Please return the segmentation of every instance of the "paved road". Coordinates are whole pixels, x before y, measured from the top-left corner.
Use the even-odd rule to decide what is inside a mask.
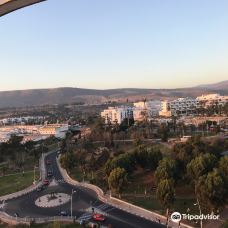
[[[56,161],[56,152],[47,156],[46,160],[50,160],[52,165],[46,165],[48,169],[52,169],[54,174],[52,178],[59,184],[56,186],[50,186],[41,192],[34,191],[28,194],[6,202],[6,204],[3,209],[0,209],[13,216],[16,213],[18,213],[19,217],[24,217],[37,218],[46,217],[59,216],[60,212],[64,210],[70,214],[70,202],[63,205],[51,208],[40,208],[36,206],[34,202],[41,196],[51,192],[59,192],[64,193],[71,194],[73,188],[76,192],[73,196],[73,215],[79,220],[88,220],[92,221],[92,214],[89,209],[89,208],[93,207],[106,215],[106,221],[102,223],[105,225],[112,224],[113,227],[120,228],[157,228],[164,227],[163,225],[145,219],[116,208],[104,203],[99,200],[95,192],[89,189],[82,187],[76,187],[64,182],[63,178],[58,168]]]

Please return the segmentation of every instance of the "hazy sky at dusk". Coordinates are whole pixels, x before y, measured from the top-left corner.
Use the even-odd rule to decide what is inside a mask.
[[[0,18],[0,90],[59,87],[66,86],[103,89],[108,88],[138,87],[143,88],[165,88],[184,87],[207,83],[216,82],[228,79],[228,0],[222,0],[49,0],[47,1],[15,12]]]

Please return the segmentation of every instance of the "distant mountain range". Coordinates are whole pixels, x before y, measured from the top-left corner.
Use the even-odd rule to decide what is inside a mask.
[[[228,80],[227,80],[225,81],[224,81],[212,84],[200,85],[199,87],[212,89],[217,90],[228,90]]]
[[[9,107],[17,107],[34,106],[56,104],[71,104],[75,102],[83,102],[89,104],[97,104],[109,101],[123,102],[127,100],[132,101],[142,100],[143,98],[152,99],[170,99],[180,97],[184,97],[188,96],[193,97],[208,93],[220,93],[224,95],[228,95],[228,80],[221,82],[217,83],[208,85],[202,85],[190,88],[164,89],[143,89],[131,88],[113,89],[103,90],[87,89],[66,87],[62,88],[48,89],[15,90],[16,91],[4,91],[0,92],[0,108]]]

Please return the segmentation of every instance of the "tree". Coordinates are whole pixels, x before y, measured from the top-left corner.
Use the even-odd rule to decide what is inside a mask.
[[[127,173],[131,173],[134,169],[135,167],[135,163],[134,154],[128,153],[124,154],[122,154],[112,159],[108,160],[106,164],[105,165],[105,173],[109,176],[110,173],[113,169],[118,167],[123,168],[125,169]]]
[[[62,167],[68,170],[72,170],[70,169],[74,168],[75,164],[76,164],[76,160],[74,154],[72,152],[68,152],[70,153],[63,154],[60,159],[60,164],[61,162]]]
[[[155,170],[157,167],[159,162],[162,158],[162,154],[159,149],[153,148],[149,149],[142,146],[139,146],[134,153],[135,155],[136,164],[140,165],[143,168],[148,168],[152,170]]]
[[[215,155],[207,153],[208,154],[203,154],[197,157],[190,162],[187,166],[187,173],[190,178],[194,181],[198,179],[201,176],[208,173],[208,172],[212,171],[215,166],[217,162],[217,157],[216,159]]]
[[[118,167],[114,169],[113,169],[110,174],[108,178],[108,183],[111,189],[115,191],[119,194],[120,194],[124,184],[127,182],[127,174],[125,169]]]
[[[226,186],[228,186],[228,156],[225,156],[220,159],[218,169],[220,173],[223,178],[225,185]],[[228,196],[228,189],[227,187],[225,188],[226,192],[226,199]]]
[[[161,161],[163,157],[161,152],[160,150],[155,148],[151,148],[148,152],[148,168],[153,169],[151,170],[155,170],[157,168],[160,161],[160,159]]]
[[[208,173],[208,174],[201,176],[196,183],[196,193],[197,197],[201,203],[205,208],[209,208],[212,212],[215,212],[226,203],[225,196],[225,184],[222,177],[219,172],[218,169],[214,169],[213,171]]]
[[[168,220],[169,210],[174,202],[175,198],[174,182],[173,179],[164,179],[160,180],[157,186],[157,188],[156,193],[157,197],[163,206],[166,208],[167,212],[167,222]]]
[[[119,127],[120,129],[120,131],[125,131],[131,126],[134,124],[134,119],[132,118],[125,118],[122,122]]]
[[[160,136],[163,142],[167,142],[169,135],[169,129],[167,125],[165,124],[161,124],[158,130],[158,132],[159,138]]]
[[[161,180],[166,179],[170,179],[177,180],[178,176],[178,167],[176,161],[172,159],[168,158],[163,158],[159,163],[159,165],[156,170],[155,173],[155,178],[157,185],[160,181]]]

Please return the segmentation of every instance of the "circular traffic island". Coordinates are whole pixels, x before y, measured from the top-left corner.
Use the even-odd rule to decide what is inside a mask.
[[[56,193],[52,192],[54,193],[47,194],[40,197],[35,201],[35,205],[42,208],[47,208],[56,207],[65,204],[70,201],[71,197],[70,195],[63,193]]]

